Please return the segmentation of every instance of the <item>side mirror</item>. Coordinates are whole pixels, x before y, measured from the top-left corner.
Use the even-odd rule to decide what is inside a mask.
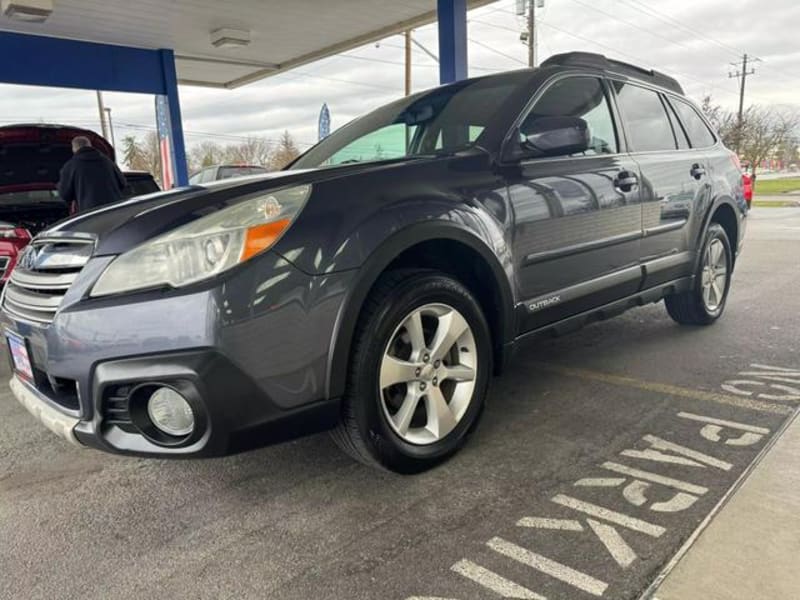
[[[536,156],[554,156],[567,155],[586,151],[590,147],[591,136],[587,122],[579,117],[563,116],[546,116],[534,120],[527,131],[522,132],[523,137],[522,146],[525,151]]]

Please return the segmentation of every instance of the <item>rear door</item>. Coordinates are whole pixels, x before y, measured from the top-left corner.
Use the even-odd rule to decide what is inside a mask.
[[[543,90],[508,141],[519,150],[522,135],[536,119],[545,116],[574,116],[586,120],[592,137],[591,147],[582,154],[541,158],[520,158],[506,169],[509,195],[515,221],[513,246],[519,293],[526,306],[521,311],[521,330],[531,330],[636,292],[641,281],[641,270],[638,264],[642,220],[635,161],[621,151],[607,87],[600,77],[575,74],[558,79]]]
[[[636,83],[613,80],[612,85],[621,115],[631,156],[639,166],[641,181],[642,219],[643,237],[641,245],[641,259],[646,271],[645,288],[672,281],[690,273],[693,257],[692,223],[694,219],[699,218],[711,197],[706,154],[703,149],[693,148],[666,97],[661,92]]]

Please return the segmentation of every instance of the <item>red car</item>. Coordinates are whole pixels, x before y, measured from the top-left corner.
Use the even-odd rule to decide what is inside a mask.
[[[61,167],[72,157],[71,142],[75,136],[84,136],[90,139],[93,146],[114,160],[114,150],[107,140],[92,131],[74,127],[60,125],[27,124],[0,127],[0,239],[0,282],[4,283],[15,265],[19,251],[26,246],[38,232],[69,215],[69,210],[66,204],[58,195],[56,188]],[[128,197],[158,191],[158,186],[149,173],[131,173],[126,175],[130,184],[123,194]]]
[[[747,173],[743,173],[744,195],[748,208],[750,208],[753,196],[753,181],[751,175]]]

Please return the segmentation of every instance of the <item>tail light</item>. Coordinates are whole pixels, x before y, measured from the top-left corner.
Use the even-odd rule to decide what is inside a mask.
[[[0,225],[0,239],[7,239],[25,241],[27,242],[31,240],[32,236],[28,230],[22,227],[6,226]]]

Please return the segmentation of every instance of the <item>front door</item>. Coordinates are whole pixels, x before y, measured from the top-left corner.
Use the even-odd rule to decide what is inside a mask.
[[[572,75],[555,81],[543,92],[521,124],[518,134],[523,137],[534,121],[544,116],[571,116],[583,118],[588,124],[592,138],[590,149],[578,155],[524,158],[507,170],[507,184],[515,221],[513,248],[519,295],[523,303],[519,310],[522,331],[534,329],[634,293],[641,282],[641,269],[638,265],[642,219],[638,185],[638,166],[628,155],[620,153],[617,135],[604,82],[597,77]]]

